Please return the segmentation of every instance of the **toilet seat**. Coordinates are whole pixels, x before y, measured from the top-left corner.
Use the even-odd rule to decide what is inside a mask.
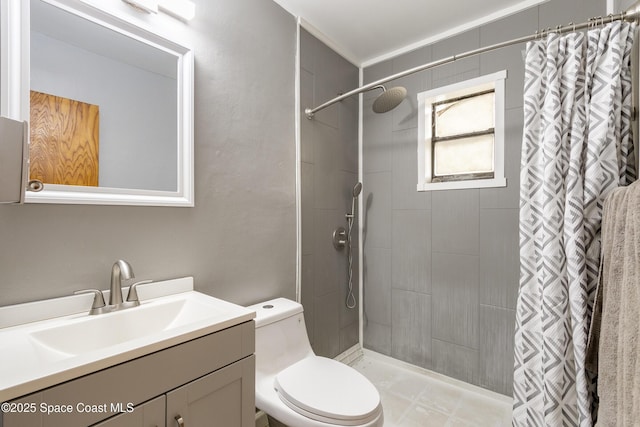
[[[317,356],[304,358],[278,373],[274,381],[274,387],[281,400],[290,408],[300,414],[315,420],[344,426],[365,424],[379,416],[381,409],[381,405],[377,389],[361,374],[352,368],[334,360]]]

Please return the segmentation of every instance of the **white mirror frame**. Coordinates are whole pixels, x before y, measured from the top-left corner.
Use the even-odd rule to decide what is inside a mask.
[[[182,44],[167,38],[152,29],[150,25],[141,26],[139,21],[123,12],[113,8],[107,12],[80,0],[40,0],[135,39],[175,55],[178,59],[177,98],[178,160],[177,192],[95,187],[87,187],[46,184],[41,192],[26,192],[25,202],[29,203],[80,204],[164,206],[193,207],[194,202],[193,108],[194,78],[194,52]],[[0,115],[18,120],[30,120],[30,92],[30,54],[29,50],[30,28],[29,0],[0,0],[2,23],[2,52],[0,63],[0,78],[2,98],[0,102]]]

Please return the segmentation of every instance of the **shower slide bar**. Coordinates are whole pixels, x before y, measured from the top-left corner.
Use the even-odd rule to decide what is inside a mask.
[[[533,34],[464,52],[424,64],[386,77],[347,92],[336,97],[314,108],[305,108],[305,114],[308,119],[313,119],[315,113],[334,104],[354,95],[371,90],[390,81],[394,80],[422,71],[433,68],[462,59],[517,44],[523,43],[544,37],[550,32],[559,33],[573,32],[578,30],[600,26],[612,22],[621,20],[632,21],[638,21],[640,18],[640,10],[633,12],[624,12],[617,14],[611,14],[605,17],[594,17],[585,22],[578,24],[571,23],[565,26],[558,26],[553,29],[551,28],[540,30]]]

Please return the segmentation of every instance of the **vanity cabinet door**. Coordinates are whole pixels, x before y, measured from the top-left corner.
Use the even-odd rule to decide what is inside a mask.
[[[166,399],[164,395],[145,403],[137,406],[129,413],[123,413],[107,420],[94,425],[93,427],[164,427],[165,423],[165,409]]]
[[[252,355],[172,391],[167,394],[167,410],[166,427],[253,427],[255,423],[255,356]]]

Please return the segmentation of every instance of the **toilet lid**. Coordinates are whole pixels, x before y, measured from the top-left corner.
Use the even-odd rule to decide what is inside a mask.
[[[379,394],[376,388],[361,374],[351,367],[331,359],[317,356],[305,358],[286,368],[277,375],[274,382],[274,386],[282,401],[293,410],[313,419],[321,421],[339,420],[343,425],[358,424],[374,419],[379,413],[381,408]]]

